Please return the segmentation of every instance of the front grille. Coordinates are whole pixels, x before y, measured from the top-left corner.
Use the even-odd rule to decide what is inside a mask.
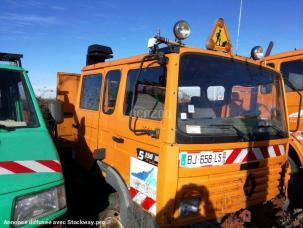
[[[224,216],[225,214],[234,212],[269,200],[275,197],[279,192],[279,182],[281,175],[281,165],[277,164],[266,167],[244,171],[229,172],[205,176],[186,178],[179,178],[176,206],[188,192],[194,191],[199,192],[201,197],[200,212],[196,217],[200,220],[208,220]],[[244,186],[247,181],[246,187],[247,192],[252,193],[251,195],[245,195]],[[246,180],[248,176],[251,176],[249,181]],[[178,212],[174,215],[178,217]]]

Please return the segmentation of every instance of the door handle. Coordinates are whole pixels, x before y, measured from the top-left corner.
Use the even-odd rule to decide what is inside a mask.
[[[72,124],[72,127],[78,129],[80,128],[80,124]]]
[[[124,143],[124,139],[119,137],[114,136],[113,135],[112,140],[118,143]]]

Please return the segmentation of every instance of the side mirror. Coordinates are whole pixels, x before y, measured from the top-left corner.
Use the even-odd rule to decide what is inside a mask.
[[[64,119],[63,108],[63,103],[61,101],[55,100],[54,101],[50,101],[48,105],[49,110],[51,115],[57,124],[63,123]]]

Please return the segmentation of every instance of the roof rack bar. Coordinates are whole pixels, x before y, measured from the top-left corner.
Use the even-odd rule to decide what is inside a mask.
[[[21,54],[5,53],[0,52],[0,61],[5,61],[12,62],[16,63],[19,67],[22,67],[21,60],[21,58],[24,56]]]

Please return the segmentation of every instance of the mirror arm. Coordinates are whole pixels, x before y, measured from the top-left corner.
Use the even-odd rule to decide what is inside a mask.
[[[142,72],[143,66],[144,61],[151,60],[156,60],[158,59],[160,64],[165,64],[168,62],[162,59],[166,59],[166,58],[163,53],[156,53],[154,54],[150,54],[143,57],[141,61],[139,71],[135,79],[135,87],[132,95],[131,102],[131,107],[129,116],[128,127],[130,131],[136,134],[140,133],[145,134],[147,134],[154,138],[158,138],[159,136],[159,131],[158,129],[154,130],[142,129],[136,129],[132,127],[132,122],[134,115],[134,110],[135,96],[137,91],[137,87],[138,87],[137,83],[140,77]]]

